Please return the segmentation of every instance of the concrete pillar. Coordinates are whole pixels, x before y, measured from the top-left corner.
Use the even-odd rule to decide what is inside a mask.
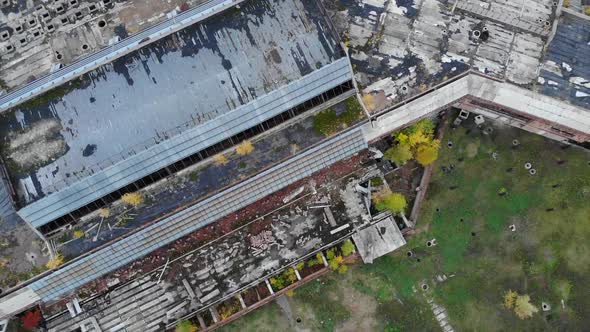
[[[207,325],[206,325],[204,320],[200,314],[197,314],[197,318],[201,327],[202,330],[205,330],[207,327]]]
[[[299,281],[303,279],[302,278],[300,275],[298,270],[294,268],[295,273],[297,278]]]
[[[209,308],[209,310],[213,318],[215,324],[216,323],[220,321],[219,315],[214,305]]]
[[[267,287],[269,290],[272,296],[273,294],[274,296],[274,292],[272,288],[270,283],[269,283],[268,279],[265,279],[265,284],[266,282]]]
[[[326,258],[323,253],[324,252],[320,252],[323,262],[324,262],[324,266],[327,267],[329,266],[329,264]]]
[[[240,303],[242,308],[244,309],[247,308],[247,307],[244,300],[243,301],[243,297],[238,293],[236,296],[238,299]]]

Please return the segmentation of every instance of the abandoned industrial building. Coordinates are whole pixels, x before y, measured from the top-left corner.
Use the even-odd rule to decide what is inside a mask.
[[[294,284],[306,282],[330,270],[326,250],[353,240],[358,255],[366,264],[403,246],[418,213],[396,215],[371,208],[373,180],[393,170],[377,147],[393,133],[426,118],[446,118],[446,112],[460,111],[457,124],[473,113],[479,122],[496,121],[565,143],[586,146],[590,141],[590,19],[550,1],[526,1],[515,7],[502,1],[424,0],[405,4],[382,0],[356,0],[347,5],[338,0],[196,0],[149,9],[151,0],[131,19],[126,1],[36,1],[31,9],[18,1],[0,0],[0,209],[0,235],[22,232],[13,260],[61,259],[61,263],[1,285],[0,332],[12,318],[37,308],[42,312],[45,331],[171,331],[179,321],[193,319],[205,331],[227,323],[215,307],[226,301],[239,301],[239,317],[290,290],[270,284],[271,276],[294,270]],[[342,121],[319,134],[314,117],[334,111],[331,121]],[[294,266],[316,256],[319,267],[307,276]],[[141,202],[129,204],[124,199],[141,192]],[[257,303],[249,303],[244,294],[256,292]],[[415,208],[424,194],[415,189]]]

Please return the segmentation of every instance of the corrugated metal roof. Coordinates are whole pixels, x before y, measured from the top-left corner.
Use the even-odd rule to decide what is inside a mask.
[[[10,176],[18,194],[19,206],[23,206],[74,184],[84,178],[99,172],[141,151],[191,128],[199,126],[303,77],[343,56],[335,34],[328,29],[326,19],[319,13],[317,1],[309,0],[250,0],[241,4],[239,10],[229,10],[146,46],[84,75],[74,84],[61,91],[66,94],[37,106],[25,104],[15,107],[0,119],[0,141],[10,148],[0,151],[7,163]],[[34,144],[18,146],[21,137],[32,137],[35,132]],[[44,149],[42,154],[34,153],[44,144],[62,148]]]
[[[113,45],[110,45],[99,51],[75,62],[53,73],[51,73],[19,89],[0,97],[0,111],[10,108],[21,102],[46,91],[52,89],[57,85],[76,77],[99,65],[113,61],[113,59],[131,51],[147,40],[156,40],[181,28],[207,18],[243,1],[229,0],[211,0],[207,2],[151,27],[125,39]]]
[[[351,79],[352,79],[348,58],[342,58],[302,78],[215,119],[151,147],[119,163],[80,181],[58,192],[52,194],[32,203],[18,211],[20,216],[35,227],[39,227],[127,185],[145,176],[153,173],[171,164],[271,118]]]
[[[153,225],[73,263],[31,284],[31,288],[36,291],[45,302],[54,300],[73,291],[86,283],[115,270],[141,257],[158,248],[209,224],[258,200],[339,161],[351,156],[368,147],[359,128],[335,137],[280,164],[265,171],[254,177],[200,202]]]

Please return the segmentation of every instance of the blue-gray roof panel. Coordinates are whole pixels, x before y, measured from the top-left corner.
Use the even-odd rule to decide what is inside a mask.
[[[32,203],[18,211],[19,215],[35,227],[39,227],[124,186],[142,177],[153,173],[173,163],[208,147],[224,139],[267,120],[293,107],[349,80],[352,79],[348,59],[343,58],[306,76],[233,111],[212,120],[203,126],[190,129],[179,135],[151,147],[117,164],[84,179],[58,192],[52,194]]]

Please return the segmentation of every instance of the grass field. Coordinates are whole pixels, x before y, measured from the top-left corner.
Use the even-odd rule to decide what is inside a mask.
[[[497,124],[493,125],[494,131],[486,136],[469,119],[467,125],[446,131],[428,192],[417,226],[417,233],[408,239],[408,245],[394,254],[380,258],[372,265],[356,265],[344,275],[334,273],[300,288],[280,306],[266,307],[227,327],[226,331],[258,331],[263,320],[270,330],[332,331],[421,331],[440,330],[426,301],[430,299],[446,308],[452,326],[458,331],[534,331],[557,330],[580,331],[590,326],[590,170],[590,153],[577,147],[569,147],[523,131]],[[530,297],[530,302],[539,310],[527,319],[519,319],[514,311],[503,307],[503,296],[509,289]],[[537,174],[531,175],[525,167],[526,163],[531,163]],[[425,242],[434,238],[438,245],[428,248]],[[274,320],[266,318],[269,310],[274,310]],[[544,312],[541,302],[549,304],[552,308]],[[435,277],[444,275],[447,279],[440,283]],[[412,258],[405,255],[409,249],[413,252]],[[430,287],[425,291],[421,289],[422,283]],[[517,228],[514,232],[509,229],[510,224]],[[452,140],[452,149],[446,145]]]

